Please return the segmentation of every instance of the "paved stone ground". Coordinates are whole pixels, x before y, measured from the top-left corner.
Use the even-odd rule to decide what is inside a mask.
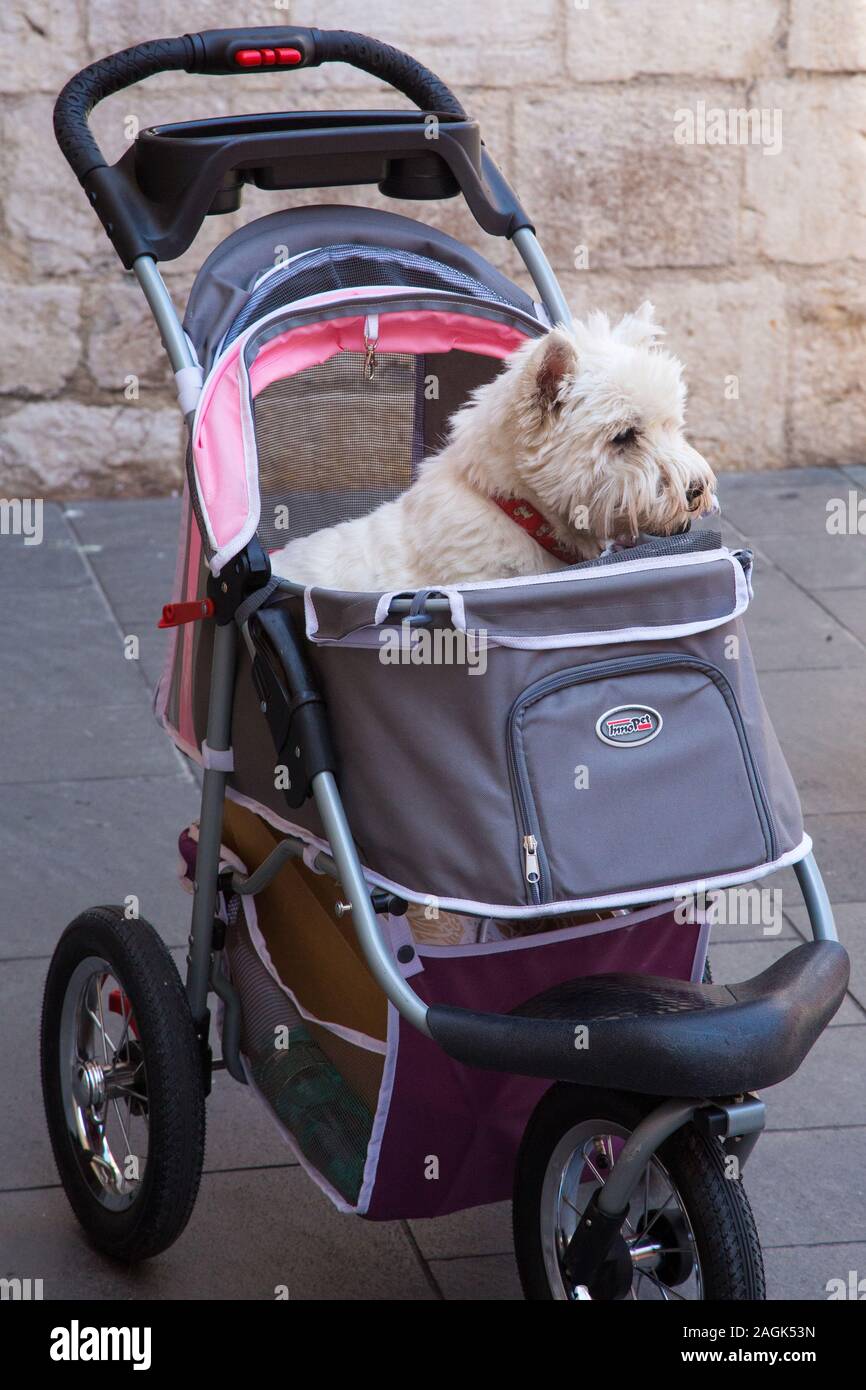
[[[153,629],[160,604],[171,595],[177,502],[147,500],[46,508],[45,542],[38,548],[0,537],[0,783],[0,842],[5,881],[0,913],[0,1274],[42,1278],[47,1298],[271,1298],[276,1284],[287,1284],[294,1298],[498,1299],[519,1297],[505,1205],[438,1220],[377,1226],[337,1215],[294,1163],[266,1116],[244,1090],[220,1074],[211,1097],[205,1175],[192,1223],[173,1250],[137,1271],[113,1267],[84,1246],[57,1182],[40,1107],[37,1038],[41,991],[48,957],[65,922],[84,906],[134,894],[181,961],[189,904],[174,882],[176,833],[197,811],[196,783],[152,721],[149,696],[161,665],[162,636]],[[826,533],[826,502],[856,489],[866,495],[866,468],[725,477],[721,491],[728,540],[748,539],[757,551],[756,598],[749,625],[770,709],[799,785],[808,823],[853,964],[852,991],[798,1075],[769,1094],[769,1128],[750,1163],[747,1183],[762,1233],[771,1299],[825,1297],[826,1280],[866,1272],[866,853],[866,538]],[[711,949],[716,979],[740,979],[766,966],[803,933],[806,919],[792,873],[780,877],[785,913],[781,937],[766,937],[760,926],[719,928]],[[141,662],[123,660],[122,636],[141,635]]]

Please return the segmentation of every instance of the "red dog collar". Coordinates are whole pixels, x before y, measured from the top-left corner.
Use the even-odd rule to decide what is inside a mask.
[[[557,538],[550,524],[536,508],[523,499],[496,495],[491,498],[512,520],[529,534],[544,549],[565,563],[572,564],[579,558],[575,551],[571,550]]]

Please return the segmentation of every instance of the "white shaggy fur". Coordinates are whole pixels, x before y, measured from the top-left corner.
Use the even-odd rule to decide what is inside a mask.
[[[351,590],[389,590],[536,574],[564,567],[490,499],[495,495],[519,497],[533,504],[577,559],[594,558],[609,542],[631,544],[640,533],[669,534],[686,529],[691,519],[714,509],[714,474],[705,459],[685,441],[683,430],[686,393],[679,361],[657,345],[653,305],[646,303],[614,327],[598,312],[569,331],[559,328],[522,346],[506,360],[503,371],[452,416],[447,446],[422,464],[418,479],[404,494],[365,516],[293,541],[271,558],[273,572],[298,582]]]

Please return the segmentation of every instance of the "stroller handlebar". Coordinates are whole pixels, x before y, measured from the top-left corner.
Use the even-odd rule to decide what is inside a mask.
[[[88,119],[94,107],[105,98],[146,78],[165,71],[188,70],[192,54],[191,45],[186,37],[143,42],[94,62],[71,78],[62,90],[54,106],[54,131],[60,149],[81,183],[94,168],[106,167],[106,161],[89,127]]]
[[[101,100],[146,78],[167,71],[184,71],[215,75],[235,75],[268,70],[283,71],[330,62],[345,62],[389,83],[425,111],[465,118],[466,112],[449,88],[432,72],[408,54],[363,34],[347,31],[282,26],[213,30],[141,43],[94,62],[71,78],[61,92],[54,107],[54,130],[60,149],[81,183],[94,169],[106,167],[106,161],[87,123],[92,110]]]

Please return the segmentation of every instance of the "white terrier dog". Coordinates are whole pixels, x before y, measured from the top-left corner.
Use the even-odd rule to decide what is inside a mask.
[[[715,509],[715,477],[707,461],[687,443],[683,431],[686,394],[680,361],[658,346],[653,306],[647,302],[613,328],[600,312],[568,331],[558,328],[514,351],[497,377],[479,389],[452,418],[447,445],[422,463],[418,478],[406,492],[365,516],[294,540],[271,558],[273,572],[297,582],[350,590],[399,590],[542,573],[597,556],[609,543],[631,545],[641,533],[668,535],[687,530],[692,520]]]

